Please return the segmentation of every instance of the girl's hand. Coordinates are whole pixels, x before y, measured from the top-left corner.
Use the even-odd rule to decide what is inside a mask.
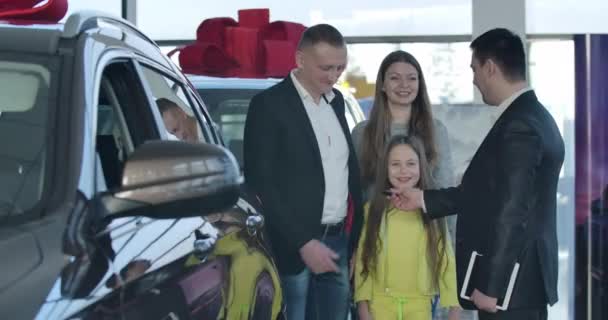
[[[461,308],[459,307],[450,307],[448,314],[448,320],[460,320],[460,316]]]
[[[368,301],[360,301],[357,306],[359,319],[362,320],[373,320],[373,318],[369,309]]]

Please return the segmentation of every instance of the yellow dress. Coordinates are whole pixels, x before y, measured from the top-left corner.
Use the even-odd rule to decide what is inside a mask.
[[[426,233],[420,212],[407,212],[396,209],[390,209],[385,215],[381,225],[379,235],[382,241],[379,247],[380,252],[377,260],[376,273],[372,273],[364,280],[361,275],[362,267],[361,259],[367,221],[369,205],[365,206],[365,220],[357,252],[357,259],[355,272],[355,291],[354,298],[356,302],[367,300],[374,320],[431,320],[431,300],[436,294],[440,294],[440,306],[445,307],[458,306],[454,255],[448,238],[446,242],[447,259],[443,259],[447,265],[440,277],[439,288],[433,288],[431,284],[431,273],[426,254],[427,244]]]

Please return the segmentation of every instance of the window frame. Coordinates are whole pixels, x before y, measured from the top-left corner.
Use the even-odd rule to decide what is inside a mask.
[[[110,59],[101,69],[100,79],[95,85],[98,92],[94,105],[94,112],[98,113],[99,102],[102,94],[110,95],[107,98],[119,119],[120,133],[124,138],[122,151],[126,152],[122,161],[122,166],[137,147],[147,141],[160,139],[159,132],[154,120],[154,114],[148,109],[147,93],[145,89],[135,62],[132,58],[121,56]],[[103,167],[98,159],[97,142],[95,138],[94,149],[95,154],[94,161],[94,189],[96,193],[108,191],[113,189],[105,179]],[[97,138],[97,127],[93,133]],[[99,183],[102,178],[105,184]],[[107,189],[102,188],[103,184]]]
[[[199,96],[190,84],[186,87],[186,91],[198,107],[200,113],[203,120],[203,126],[209,133],[212,138],[214,144],[223,145],[223,141],[216,128],[217,125],[210,116],[209,112],[204,101],[200,95]]]

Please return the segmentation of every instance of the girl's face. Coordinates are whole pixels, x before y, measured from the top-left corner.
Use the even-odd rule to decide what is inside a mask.
[[[415,67],[409,63],[401,62],[395,62],[388,68],[384,76],[384,83],[382,89],[385,93],[387,97],[387,101],[389,105],[399,106],[407,106],[412,104],[418,94],[419,88],[419,75]]]
[[[404,144],[395,146],[389,153],[388,158],[388,178],[390,183],[393,187],[398,189],[405,188],[411,188],[417,186],[420,176],[419,158],[418,156],[411,146]]]

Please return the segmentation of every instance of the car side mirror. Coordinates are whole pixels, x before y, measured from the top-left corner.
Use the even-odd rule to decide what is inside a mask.
[[[233,206],[238,199],[240,185],[243,181],[236,159],[228,150],[220,146],[202,143],[190,143],[182,141],[155,141],[145,143],[137,148],[125,163],[122,179],[122,188],[100,195],[100,202],[108,218],[131,216],[144,216],[158,219],[181,218],[188,216],[198,216],[226,209]]]

